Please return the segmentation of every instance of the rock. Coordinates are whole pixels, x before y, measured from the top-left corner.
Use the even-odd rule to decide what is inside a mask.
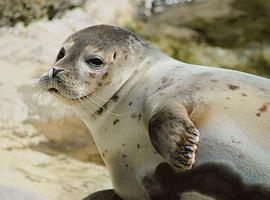
[[[23,190],[19,188],[4,186],[0,187],[0,192],[1,200],[35,200],[46,200],[35,193],[24,190]]]
[[[12,26],[19,22],[23,22],[24,24],[28,24],[33,21],[41,18],[46,17],[51,20],[55,17],[59,17],[63,15],[67,10],[72,9],[76,7],[83,6],[86,0],[38,0],[40,1],[32,0],[25,0],[21,1],[15,0],[2,0],[0,3],[0,26]]]
[[[68,157],[63,155],[53,156],[31,150],[25,144],[25,148],[16,148],[0,150],[1,161],[0,166],[0,192],[3,192],[3,188],[18,188],[22,191],[28,191],[36,194],[44,199],[53,200],[58,200],[81,199],[89,194],[101,189],[110,188],[112,187],[107,172],[103,166],[99,166],[93,163],[85,163]],[[6,196],[13,200],[17,199],[12,199],[12,193],[9,197],[6,192]]]

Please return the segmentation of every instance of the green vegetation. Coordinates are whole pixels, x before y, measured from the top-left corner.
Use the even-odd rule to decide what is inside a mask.
[[[218,0],[207,0],[207,1],[185,5],[180,5],[172,7],[167,7],[163,13],[159,15],[153,15],[145,20],[137,19],[131,23],[127,24],[128,28],[138,33],[152,44],[158,47],[167,54],[177,59],[190,63],[229,68],[256,74],[270,78],[270,28],[269,24],[270,14],[270,1],[266,0],[225,0],[221,2]]]

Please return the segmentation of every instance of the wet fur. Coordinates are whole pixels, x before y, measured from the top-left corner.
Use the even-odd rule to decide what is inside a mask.
[[[179,173],[174,171],[172,167],[166,163],[161,163],[157,168],[154,175],[150,177],[145,178],[145,185],[150,180],[160,187],[157,191],[153,186],[149,185],[151,199],[156,200],[181,200],[181,194],[188,192],[197,192],[206,196],[211,197],[217,200],[270,200],[270,187],[266,187],[265,185],[255,184],[246,184],[238,173],[229,167],[227,166],[216,163],[210,163],[195,167],[191,170],[186,171]]]

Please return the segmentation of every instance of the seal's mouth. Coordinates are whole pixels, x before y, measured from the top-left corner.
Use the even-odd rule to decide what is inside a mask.
[[[92,92],[90,92],[87,94],[83,96],[77,98],[73,98],[67,97],[64,93],[63,95],[59,89],[59,88],[52,87],[46,90],[46,91],[52,94],[56,95],[66,101],[67,103],[72,104],[76,104],[76,102],[78,102],[80,103],[84,101],[88,101],[91,96],[92,96]],[[123,85],[105,102],[101,105],[100,104],[98,108],[97,106],[97,110],[93,113],[93,115],[98,116],[102,114],[104,110],[107,110],[110,105],[117,102],[120,97],[119,95],[122,89],[126,86],[130,79],[129,77],[129,79],[125,81]]]
[[[75,96],[74,98],[68,97],[60,92],[57,88],[50,88],[46,91],[54,95],[58,95],[57,96],[69,101],[69,103],[78,101],[80,102],[89,100],[87,99],[92,96],[92,93],[91,92],[82,96],[76,98]]]
[[[47,90],[49,91],[47,92],[54,93],[59,93],[60,95],[60,93],[57,89],[53,88],[51,88]]]
[[[93,94],[90,93],[85,95],[77,98],[70,98],[62,94],[58,89],[54,88],[51,88],[47,90],[49,93],[55,94],[61,96],[63,98],[68,99],[66,100],[79,101],[86,100],[86,99]]]

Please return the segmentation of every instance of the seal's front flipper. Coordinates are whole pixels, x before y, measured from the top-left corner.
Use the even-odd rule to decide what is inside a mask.
[[[189,118],[186,109],[182,104],[174,103],[167,103],[156,107],[152,113],[152,116],[150,120],[148,125],[149,133],[152,144],[157,152],[165,158],[170,164],[179,169],[182,170],[190,169],[195,161],[195,153],[197,148],[197,144],[199,140],[199,132],[192,122]]]

